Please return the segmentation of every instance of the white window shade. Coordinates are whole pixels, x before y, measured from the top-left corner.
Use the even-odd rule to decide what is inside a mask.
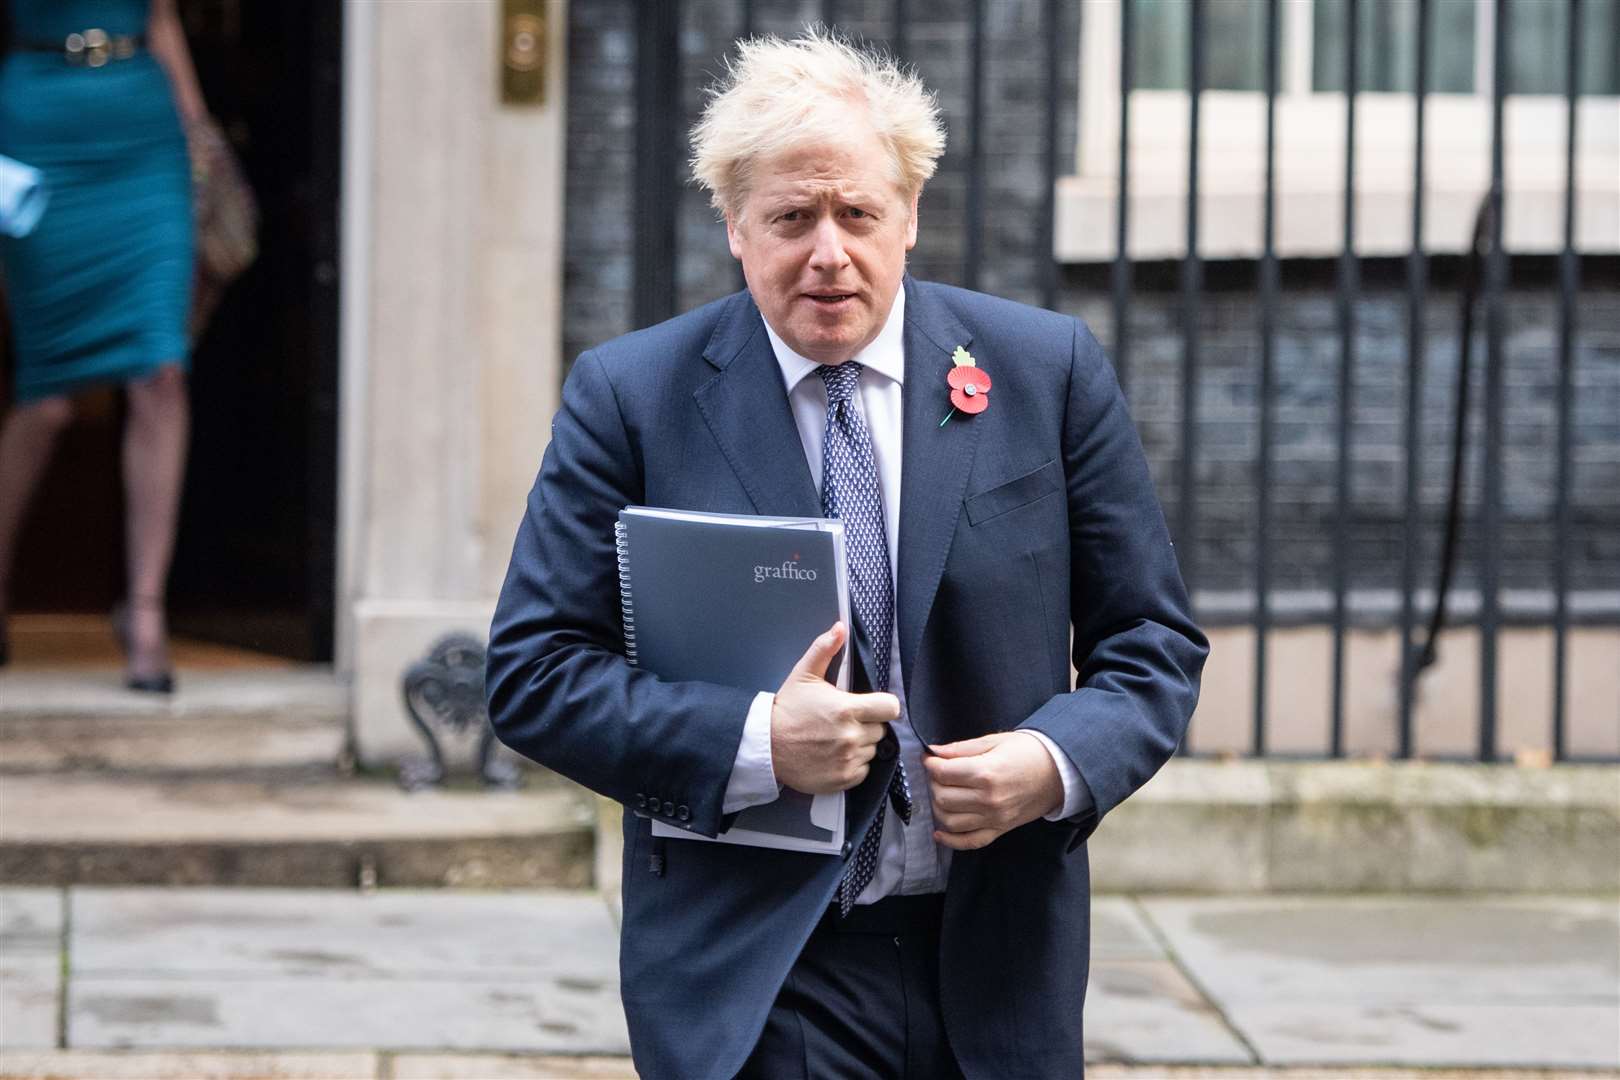
[[[1054,252],[1061,262],[1101,262],[1115,258],[1119,133],[1118,0],[1094,0],[1086,6],[1077,173],[1058,180]],[[1330,257],[1342,250],[1346,100],[1340,93],[1282,92],[1277,99],[1276,250],[1284,257]],[[1207,258],[1255,258],[1262,252],[1265,136],[1265,95],[1246,91],[1205,91],[1200,100],[1199,254]],[[1136,259],[1179,258],[1185,254],[1190,98],[1180,90],[1136,90],[1130,96],[1129,254]],[[1474,216],[1489,188],[1492,102],[1487,95],[1430,94],[1426,106],[1424,248],[1431,253],[1458,253],[1469,247]],[[1504,102],[1505,244],[1512,253],[1549,253],[1562,250],[1567,113],[1563,97],[1511,96]],[[1416,101],[1409,93],[1364,93],[1356,98],[1356,253],[1367,256],[1400,255],[1410,250]],[[1575,244],[1578,251],[1594,253],[1620,252],[1620,98],[1588,96],[1578,102]],[[1299,85],[1304,74],[1288,47],[1308,31],[1309,3],[1288,4],[1284,52],[1285,84]]]

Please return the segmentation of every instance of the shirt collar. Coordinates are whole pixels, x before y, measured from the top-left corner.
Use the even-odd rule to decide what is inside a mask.
[[[852,359],[867,369],[903,385],[904,363],[903,337],[905,290],[902,286],[897,292],[887,319],[876,338]],[[765,320],[765,328],[783,377],[787,392],[791,394],[800,381],[820,367],[818,362],[805,358],[790,348]]]

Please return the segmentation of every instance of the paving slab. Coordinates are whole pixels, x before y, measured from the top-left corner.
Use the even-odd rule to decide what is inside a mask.
[[[392,1080],[635,1080],[637,1074],[630,1060],[624,1057],[589,1056],[575,1057],[519,1055],[463,1055],[401,1053],[390,1057],[389,1070]]]
[[[1546,1069],[1411,1068],[1361,1065],[1352,1067],[1332,1066],[1289,1067],[1283,1066],[1228,1066],[1206,1065],[1187,1066],[1165,1065],[1142,1066],[1099,1064],[1086,1066],[1086,1080],[1594,1080],[1598,1077],[1612,1077],[1612,1073],[1558,1068]]]
[[[1560,1000],[1620,1004],[1620,906],[1610,899],[1556,898],[1272,898],[1264,899],[1144,899],[1140,902],[1175,954],[1205,988],[1224,1000],[1316,998],[1370,1002],[1401,1000],[1499,1002]]]
[[[67,892],[31,889],[0,889],[0,959],[54,963],[65,917],[72,963],[66,1033],[77,1059],[57,1050],[54,982],[48,1040],[19,1046],[7,1017],[0,1077],[291,1077],[604,1078],[632,1076],[617,983],[617,932],[607,904],[595,893],[565,890],[502,892],[79,888]],[[1620,1069],[1620,912],[1613,899],[1399,898],[1132,899],[1105,896],[1094,903],[1092,979],[1087,1010],[1087,1055],[1093,1080],[1197,1077],[1308,1080],[1432,1080],[1467,1075],[1549,1077],[1594,1075],[1529,1067]],[[1484,1069],[1484,1074],[1402,1070],[1415,1065]],[[1296,1066],[1257,1073],[1260,1064]],[[352,1071],[320,1071],[322,1061]]]
[[[1612,899],[1467,899],[1354,897],[1181,900],[1147,898],[1141,905],[1189,976],[1267,1062],[1362,1062],[1423,1065],[1493,1064],[1620,1067],[1620,910]]]
[[[1214,1008],[1197,991],[1175,965],[1168,960],[1100,960],[1092,963],[1085,1012],[1085,1055],[1088,1062],[1155,1063],[1211,1063],[1252,1064],[1255,1060]]]
[[[554,1053],[626,1053],[630,1045],[615,985],[607,992],[596,977],[573,982],[566,978],[515,980],[375,979],[336,980],[321,978],[246,979],[238,978],[77,980],[69,996],[68,1045],[85,1048],[252,1048],[521,1050]]]
[[[51,1048],[57,1046],[61,991],[61,961],[63,893],[55,889],[0,888],[0,1036],[8,1048]]]
[[[334,979],[396,978],[489,979],[552,977],[606,978],[617,987],[617,935],[606,906],[594,892],[570,890],[491,892],[385,889],[370,894],[336,890],[79,888],[70,892],[74,980],[156,975],[170,978],[319,976]]]
[[[210,1080],[369,1080],[381,1076],[378,1054],[366,1052],[333,1053],[187,1052],[119,1052],[67,1050],[29,1052],[0,1049],[0,1078],[7,1080]]]
[[[1555,1005],[1410,1004],[1339,1004],[1330,1008],[1317,1004],[1244,1004],[1228,1006],[1229,1017],[1260,1049],[1265,1062],[1283,1064],[1326,1063],[1404,1063],[1433,1062],[1456,1066],[1549,1066],[1612,1070],[1620,1066],[1620,1013],[1612,1006],[1559,1003]]]
[[[62,926],[64,914],[64,894],[62,890],[51,888],[0,887],[0,954],[8,958],[46,956],[55,959],[60,952]]]
[[[280,890],[187,889],[183,890],[83,889],[71,896],[73,979],[68,999],[67,1040],[72,1047],[192,1047],[518,1050],[560,1053],[623,1053],[629,1040],[619,999],[616,932],[606,904],[593,892],[462,893],[385,891],[373,894]]]
[[[1411,1068],[1376,1066],[1321,1066],[1299,1067],[1271,1066],[1166,1065],[1142,1066],[1100,1064],[1086,1066],[1086,1080],[1595,1080],[1592,1071],[1560,1069],[1504,1069],[1500,1070]]]
[[[1113,896],[1092,898],[1090,914],[1090,954],[1093,964],[1105,960],[1164,960],[1169,957],[1131,898]]]
[[[55,956],[28,956],[14,957],[0,953],[0,1036],[8,1047],[53,1048],[58,1044],[58,1020],[60,1012],[60,962]]]
[[[1089,1062],[1221,1062],[1252,1063],[1253,1057],[1173,963],[1131,899],[1104,896],[1093,901],[1091,915],[1091,965],[1085,1012],[1085,1054]]]
[[[40,1051],[13,1053],[0,1050],[0,1078],[6,1080],[314,1080],[627,1080],[636,1076],[627,1057],[502,1054],[402,1053],[271,1053],[249,1052],[205,1053],[136,1051]],[[1087,1065],[1087,1080],[1594,1080],[1593,1072],[1556,1069],[1455,1070],[1366,1067],[1258,1067],[1103,1064]]]

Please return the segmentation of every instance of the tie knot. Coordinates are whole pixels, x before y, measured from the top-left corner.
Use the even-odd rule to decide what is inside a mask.
[[[839,365],[822,365],[817,369],[826,386],[830,407],[848,403],[854,394],[862,365],[853,361],[847,361]]]

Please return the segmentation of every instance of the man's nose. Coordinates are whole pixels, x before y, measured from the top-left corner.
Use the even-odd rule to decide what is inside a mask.
[[[827,269],[834,270],[842,268],[848,261],[843,242],[843,235],[835,217],[830,215],[820,219],[816,225],[813,236],[814,240],[810,264],[812,269],[819,270]]]

